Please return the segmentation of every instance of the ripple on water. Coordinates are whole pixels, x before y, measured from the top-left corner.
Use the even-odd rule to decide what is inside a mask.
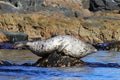
[[[22,79],[31,80],[118,80],[120,78],[119,73],[120,73],[120,69],[118,68],[107,68],[101,67],[97,68],[89,67],[85,66],[87,67],[79,67],[81,68],[76,67],[68,68],[70,67],[64,68],[41,68],[37,67],[25,66],[1,66],[0,68],[0,79],[3,80],[12,80],[10,79],[19,80],[24,80]],[[3,70],[2,72],[1,70],[2,68]],[[7,70],[9,71],[6,71]]]

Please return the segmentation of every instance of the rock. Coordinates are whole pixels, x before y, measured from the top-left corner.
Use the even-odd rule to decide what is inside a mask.
[[[107,41],[109,42],[100,43],[96,43],[92,45],[98,50],[105,50],[114,51],[118,51],[119,53],[120,49],[120,41]]]
[[[44,0],[43,4],[46,6],[51,6],[56,7],[57,6],[68,7],[72,9],[72,10],[76,10],[84,8],[83,7],[82,0],[51,0],[53,1],[49,0]],[[85,1],[84,0],[84,2],[85,2]]]
[[[120,0],[113,0],[116,2],[120,3]]]
[[[8,2],[0,1],[0,7],[1,11],[0,9],[1,12],[0,13],[17,13],[18,12],[18,8],[17,7],[13,5]]]
[[[106,0],[106,11],[107,9],[110,10],[119,10],[120,8],[119,3],[120,5],[120,2],[117,1],[117,2],[114,0]]]
[[[88,8],[92,11],[97,11],[102,10],[100,11],[107,10],[119,10],[120,8],[119,4],[120,6],[120,1],[118,0],[90,0],[90,8]]]
[[[7,38],[9,42],[14,42],[21,41],[28,40],[28,35],[20,32],[9,32],[1,30],[0,31],[0,32],[4,34]]]
[[[52,0],[4,0],[0,1],[0,8],[1,14],[6,13],[29,13],[33,12],[46,11],[50,11],[54,13],[55,12],[59,12],[65,15],[66,16],[71,17],[75,17],[74,13],[74,9],[76,11],[75,9],[76,9],[78,10],[77,8],[81,8],[82,6],[81,0],[77,1],[78,0],[68,1],[70,0],[66,1],[68,0],[64,1],[60,0],[55,1],[57,0],[50,1]],[[74,6],[70,6],[67,4],[71,4],[74,5]],[[79,11],[77,12],[81,13]],[[74,7],[75,6],[75,8]]]
[[[33,65],[41,67],[65,67],[76,66],[80,66],[84,65],[84,62],[81,60],[77,58],[73,58],[68,56],[62,55],[59,53],[54,53],[50,54],[48,57],[44,58],[41,58],[34,64]]]
[[[120,8],[120,1],[118,0],[51,0],[53,1],[49,0],[1,0],[0,3],[0,14],[7,13],[26,13],[39,12],[44,11],[48,11],[52,12],[48,14],[51,15],[56,12],[62,13],[63,14],[68,17],[76,17],[75,14],[76,11],[78,14],[82,14],[78,16],[80,16],[80,17],[86,14],[83,13],[88,12],[89,15],[91,13],[87,11],[90,11],[88,10],[95,11],[102,10],[100,11],[109,10],[119,10]]]

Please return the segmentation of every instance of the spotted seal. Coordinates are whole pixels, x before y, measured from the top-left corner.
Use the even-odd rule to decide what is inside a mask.
[[[87,43],[84,42],[78,39],[73,36],[69,35],[61,35],[57,36],[50,38],[46,40],[39,41],[27,42],[21,42],[14,45],[14,48],[22,47],[24,46],[28,47],[28,49],[32,51],[32,52],[38,56],[39,56],[43,57],[52,53],[52,52],[56,52],[55,51],[64,53],[66,55],[77,58],[80,58],[92,53],[97,51],[91,44]]]

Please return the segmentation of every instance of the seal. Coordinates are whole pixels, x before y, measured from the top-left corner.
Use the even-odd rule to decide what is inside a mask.
[[[46,40],[39,41],[27,42],[21,42],[15,43],[14,48],[24,47],[24,46],[28,47],[28,49],[32,51],[32,52],[38,56],[42,57],[46,57],[45,56],[50,54],[56,51],[59,52],[64,53],[64,55],[65,55],[77,58],[81,58],[92,53],[97,51],[91,44],[87,43],[84,42],[78,39],[73,36],[69,35],[60,35],[58,36],[57,36],[50,38]]]

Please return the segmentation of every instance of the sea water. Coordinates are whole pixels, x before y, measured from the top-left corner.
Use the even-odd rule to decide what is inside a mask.
[[[17,66],[19,65],[13,66],[0,66],[0,80],[120,80],[120,65],[119,67],[120,61],[120,54],[119,52],[103,51],[99,51],[95,53],[94,53],[83,58],[81,59],[87,63],[89,63],[84,66],[80,67],[63,67],[65,68],[55,67],[47,68],[43,67],[27,66]]]

